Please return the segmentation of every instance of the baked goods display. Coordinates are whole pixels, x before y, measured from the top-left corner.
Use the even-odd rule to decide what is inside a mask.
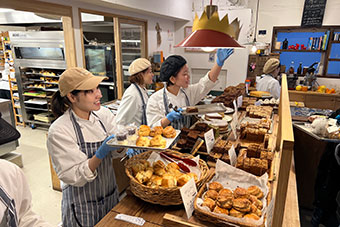
[[[270,170],[272,163],[273,158],[274,160],[274,153],[270,151],[262,146],[258,144],[251,144],[245,149],[241,149],[238,156],[237,160],[236,167],[257,176],[262,176],[264,173],[269,172],[269,168]]]
[[[209,125],[208,124],[199,122],[200,123],[196,123],[194,127],[191,129],[185,128],[187,127],[182,128],[179,138],[179,139],[177,142],[177,147],[184,149],[188,149],[191,150],[195,143],[198,138],[204,139],[204,133],[205,133],[211,129]],[[199,151],[207,152],[206,151],[206,147],[204,143],[199,149]]]
[[[223,103],[224,105],[224,106],[233,108],[233,101],[237,99],[238,97],[242,95],[245,96],[246,91],[245,84],[243,83],[241,83],[236,86],[229,86],[225,88],[223,93],[219,96],[212,100],[212,103]]]
[[[270,92],[262,91],[252,91],[248,94],[251,96],[260,98],[265,97],[271,97],[271,93]]]
[[[138,135],[141,136],[145,136],[143,137],[148,136],[149,136],[151,131],[151,128],[149,126],[145,125],[141,125],[138,131]]]
[[[209,160],[215,162],[219,159],[229,164],[230,164],[229,150],[230,150],[233,145],[237,156],[240,148],[240,143],[228,141],[221,138],[222,139],[217,140],[209,154]]]
[[[270,119],[272,114],[273,108],[270,106],[259,106],[251,105],[246,107],[247,116],[248,116],[252,118],[266,118]]]
[[[152,147],[165,148],[166,146],[166,141],[161,135],[157,135],[153,137],[150,141],[150,142],[149,146]]]
[[[167,127],[163,129],[162,135],[167,138],[174,138],[176,136],[176,132],[175,129],[171,126],[167,126]]]
[[[251,97],[243,97],[242,104],[241,108],[245,109],[247,106],[251,105],[255,105],[255,103],[257,100],[257,98]]]
[[[269,135],[267,135],[270,129],[271,125],[271,120],[267,118],[263,118],[258,122],[245,122],[241,123],[240,128],[240,139],[244,139],[250,141],[260,143],[264,143],[268,146],[269,139]]]
[[[163,133],[163,127],[161,126],[157,126],[153,127],[150,131],[150,132],[149,136],[154,137],[158,135],[162,135]]]
[[[263,202],[261,201],[264,197],[264,194],[258,186],[253,185],[247,188],[238,187],[233,190],[223,187],[219,182],[213,181],[208,186],[208,190],[203,194],[202,199],[203,201],[202,206],[208,207],[211,212],[221,214],[225,214],[233,217],[242,218],[246,218],[251,219],[258,220],[262,217]]]

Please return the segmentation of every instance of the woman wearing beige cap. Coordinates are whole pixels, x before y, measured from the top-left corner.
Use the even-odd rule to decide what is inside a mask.
[[[100,106],[101,93],[98,87],[99,84],[105,77],[94,76],[84,68],[74,68],[66,69],[59,79],[59,90],[52,98],[52,110],[57,118],[49,129],[47,143],[48,151],[55,169],[59,178],[62,182],[62,211],[63,227],[72,226],[93,226],[103,218],[118,202],[118,193],[114,171],[112,164],[112,157],[118,158],[124,155],[120,153],[115,149],[110,147],[105,143],[112,137],[115,130],[114,116],[109,110]]]
[[[259,91],[263,91],[270,92],[272,96],[276,99],[280,98],[280,92],[281,88],[279,82],[275,78],[279,75],[280,69],[280,62],[278,59],[274,58],[270,58],[265,64],[263,69],[263,73],[264,73],[257,82],[256,89]]]
[[[153,83],[152,79],[154,75],[151,68],[151,63],[147,59],[143,58],[139,58],[134,60],[129,67],[130,79],[131,84],[124,93],[117,113],[116,120],[117,124],[123,125],[127,125],[133,123],[137,126],[143,125],[147,125],[146,112],[146,107],[148,100],[148,94],[145,86]]]

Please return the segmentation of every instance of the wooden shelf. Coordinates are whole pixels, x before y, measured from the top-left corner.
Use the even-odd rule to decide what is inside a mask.
[[[325,50],[302,50],[286,49],[274,49],[271,51],[282,52],[325,52]]]
[[[329,58],[328,61],[340,61],[340,59],[333,58]]]

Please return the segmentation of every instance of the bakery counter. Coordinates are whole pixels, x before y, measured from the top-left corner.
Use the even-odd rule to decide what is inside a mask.
[[[115,219],[117,214],[125,214],[143,218],[145,221],[144,227],[155,227],[164,226],[168,227],[175,226],[189,226],[193,227],[204,226],[213,226],[211,223],[203,222],[198,219],[194,215],[189,219],[186,218],[186,213],[184,208],[182,205],[174,206],[164,206],[148,203],[136,197],[130,193],[129,193],[95,226],[97,227],[113,227],[120,226],[137,227],[138,225]],[[284,216],[282,226],[300,226],[299,209],[296,190],[296,185],[294,164],[293,161],[290,169],[289,178]]]
[[[330,109],[335,110],[340,108],[340,94],[337,93],[333,94],[329,94],[310,91],[305,92],[301,91],[288,90],[290,102],[291,101],[295,101],[304,103],[306,107],[313,108],[326,109]]]

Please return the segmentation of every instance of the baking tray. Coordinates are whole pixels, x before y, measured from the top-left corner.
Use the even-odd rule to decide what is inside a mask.
[[[214,103],[210,104],[202,105],[190,106],[182,107],[183,111],[182,114],[185,115],[199,115],[209,113],[223,113],[227,111],[227,109],[224,105],[223,103]],[[193,108],[197,108],[198,112],[189,112],[189,113],[186,111],[188,107]]]
[[[181,130],[175,130],[176,132],[176,136],[173,138],[167,138],[163,137],[166,141],[166,147],[164,148],[150,147],[136,146],[136,140],[132,141],[129,141],[129,144],[125,145],[118,144],[116,138],[113,138],[107,142],[107,146],[108,145],[112,147],[129,148],[147,150],[165,150],[169,148],[171,144],[175,141],[179,134],[180,134]],[[154,137],[148,137],[150,140]],[[138,139],[138,136],[137,137]]]

